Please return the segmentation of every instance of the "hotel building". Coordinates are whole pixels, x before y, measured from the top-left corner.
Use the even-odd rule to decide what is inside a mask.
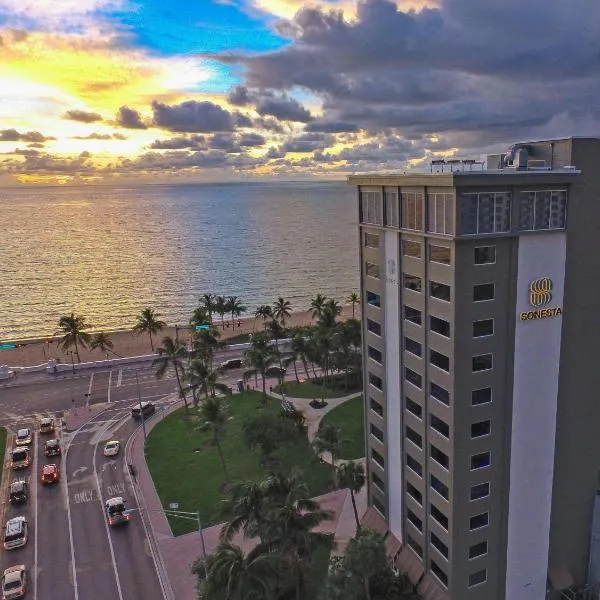
[[[600,469],[600,356],[600,138],[571,138],[516,144],[507,154],[491,155],[484,164],[471,161],[436,161],[428,173],[353,175],[348,180],[358,188],[369,511],[363,524],[381,530],[397,567],[408,574],[426,600],[538,600],[581,597],[574,594],[596,584],[600,553],[593,540],[600,537],[600,523],[593,520]]]

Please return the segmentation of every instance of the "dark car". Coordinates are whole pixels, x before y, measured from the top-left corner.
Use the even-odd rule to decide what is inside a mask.
[[[138,419],[147,418],[155,413],[155,406],[152,402],[144,401],[136,404],[131,407],[131,414],[134,419]]]
[[[61,448],[60,443],[58,439],[50,439],[45,444],[45,454],[47,457],[60,456],[61,454]]]
[[[13,482],[10,487],[9,498],[9,502],[12,504],[22,504],[27,502],[29,494],[29,486],[27,482],[22,480],[18,480]]]
[[[243,360],[240,358],[236,358],[234,359],[229,359],[223,362],[219,365],[221,369],[238,369],[243,367]]]

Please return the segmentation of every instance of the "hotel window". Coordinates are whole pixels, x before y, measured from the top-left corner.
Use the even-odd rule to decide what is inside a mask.
[[[383,493],[385,493],[385,485],[382,479],[374,472],[372,472],[371,475],[373,484]]]
[[[476,338],[489,336],[494,334],[494,319],[486,319],[486,320],[473,321],[473,337]]]
[[[482,355],[472,356],[472,372],[479,372],[487,370],[491,370],[493,367],[493,354],[486,354]]]
[[[431,544],[444,558],[449,559],[449,553],[447,545],[443,543],[441,539],[436,536],[433,532],[430,532],[430,540]]]
[[[448,528],[449,522],[447,516],[442,513],[434,504],[430,504],[430,514],[435,521],[444,529],[448,532]]]
[[[382,197],[380,191],[361,190],[361,212],[362,222],[365,223],[379,225],[383,225],[383,216]]]
[[[450,193],[428,193],[428,203],[427,228],[428,232],[449,235],[454,234],[454,195]]]
[[[393,227],[397,228],[399,226],[398,213],[398,192],[397,188],[384,188],[385,214],[386,216],[385,221],[385,225],[389,227]]]
[[[381,378],[377,376],[372,373],[369,373],[369,383],[381,391],[383,391],[383,382]]]
[[[366,275],[374,278],[379,279],[380,277],[380,272],[379,265],[373,263],[367,262],[365,264],[365,271]]]
[[[366,294],[367,298],[367,304],[374,307],[380,308],[381,298],[378,294],[371,292],[367,290]]]
[[[379,442],[384,443],[384,439],[383,432],[377,427],[371,423],[370,424],[370,432],[372,436],[376,438]]]
[[[373,333],[378,336],[381,336],[381,325],[378,323],[370,319],[367,319],[367,329],[372,333]]]
[[[408,481],[406,481],[406,490],[407,494],[411,496],[419,505],[422,505],[422,502],[423,498],[422,493],[414,486]]]
[[[461,193],[460,204],[461,234],[481,234],[510,232],[511,198],[510,192],[491,192],[489,193]]]
[[[469,523],[469,527],[470,531],[476,530],[486,526],[489,524],[489,512],[485,512],[471,517]]]
[[[406,410],[411,413],[415,416],[420,419],[422,418],[422,412],[423,410],[421,406],[408,397],[405,397]]]
[[[492,387],[488,387],[472,391],[471,405],[476,406],[489,403],[492,401]]]
[[[484,541],[473,545],[469,548],[468,555],[468,559],[474,559],[486,555],[488,551],[488,545],[487,541]]]
[[[411,522],[421,533],[423,524],[421,519],[413,512],[409,509],[407,509],[407,520]]]
[[[369,398],[370,402],[370,406],[371,410],[381,417],[383,417],[383,408],[381,404],[377,401],[371,397]]]
[[[436,477],[432,474],[430,474],[430,487],[434,490],[447,501],[449,501],[449,488],[442,482]],[[446,523],[445,528],[447,528],[447,518]]]
[[[444,571],[432,560],[430,560],[430,570],[437,578],[443,585],[446,589],[448,585],[448,577]]]
[[[410,455],[407,452],[406,457],[406,463],[407,467],[411,469],[417,476],[422,477],[422,468],[421,464]]]
[[[401,192],[402,204],[402,227],[406,229],[423,231],[423,194],[412,192]]]
[[[478,484],[471,486],[470,491],[470,500],[473,501],[481,499],[490,496],[490,485],[489,481],[484,483]]]
[[[473,290],[473,301],[476,302],[493,300],[495,296],[495,284],[490,283],[488,284],[484,284],[474,285]]]
[[[430,381],[430,395],[445,405],[450,407],[450,396],[449,392],[442,387]]]
[[[364,232],[364,243],[365,247],[374,248],[379,248],[380,240],[379,235],[372,233]]]
[[[417,258],[421,258],[421,244],[417,242],[408,240],[402,240],[402,255]]]
[[[406,305],[404,307],[404,316],[405,320],[409,321],[415,324],[420,326],[422,323],[422,315],[421,311]]]
[[[491,463],[490,452],[479,453],[471,456],[470,461],[470,470],[472,471],[480,469],[489,467]]]
[[[410,383],[420,389],[422,388],[422,376],[408,368],[405,367],[405,379]]]
[[[413,539],[409,534],[406,534],[406,542],[409,547],[421,558],[423,558],[423,550],[420,544]]]
[[[566,190],[546,191],[525,191],[520,193],[519,200],[519,230],[541,230],[564,229],[566,222],[566,212],[567,194]]]
[[[484,246],[474,248],[474,264],[477,265],[494,264],[496,261],[496,246]]]
[[[383,469],[385,468],[385,463],[384,459],[375,449],[371,448],[371,457],[373,461]]]
[[[448,357],[434,350],[430,350],[430,358],[429,363],[447,372],[451,371],[450,370],[450,362]]]
[[[435,415],[430,412],[429,419],[431,428],[433,429],[446,438],[449,439],[450,435],[450,429],[449,425]]]
[[[451,291],[450,286],[440,283],[434,281],[430,281],[430,295],[435,298],[449,302],[451,298]]]
[[[417,292],[422,292],[422,281],[420,277],[414,275],[403,273],[403,282],[404,288]]]
[[[434,316],[430,316],[430,329],[431,331],[448,338],[450,337],[450,323],[444,320]]]
[[[420,449],[422,449],[422,436],[420,435],[411,428],[407,426],[406,427],[406,438],[410,441]]]
[[[405,336],[404,340],[405,346],[405,350],[419,357],[423,356],[422,355],[422,349],[421,344]]]
[[[376,497],[372,496],[371,498],[372,504],[380,513],[384,518],[386,513],[384,505],[376,498]]]
[[[471,424],[471,439],[474,439],[485,436],[490,435],[491,429],[491,420],[485,420]]]
[[[469,575],[468,583],[468,587],[471,588],[484,583],[487,581],[487,571],[488,570],[484,569]]]
[[[382,352],[370,346],[368,346],[368,356],[373,360],[380,364],[383,364]]]
[[[432,444],[430,444],[430,457],[439,464],[448,471],[450,462],[447,455]]]

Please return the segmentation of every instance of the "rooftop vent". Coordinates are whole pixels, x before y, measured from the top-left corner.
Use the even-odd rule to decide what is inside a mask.
[[[430,163],[430,172],[432,173],[457,172],[472,171],[475,166],[479,166],[479,170],[483,170],[484,162],[473,159],[433,159]]]

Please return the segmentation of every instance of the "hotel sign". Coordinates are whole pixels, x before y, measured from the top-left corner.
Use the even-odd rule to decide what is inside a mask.
[[[536,309],[520,313],[520,320],[525,321],[558,316],[562,315],[562,307],[539,308],[550,303],[552,299],[552,293],[553,285],[552,280],[548,277],[541,277],[530,282],[529,287],[529,304]]]

